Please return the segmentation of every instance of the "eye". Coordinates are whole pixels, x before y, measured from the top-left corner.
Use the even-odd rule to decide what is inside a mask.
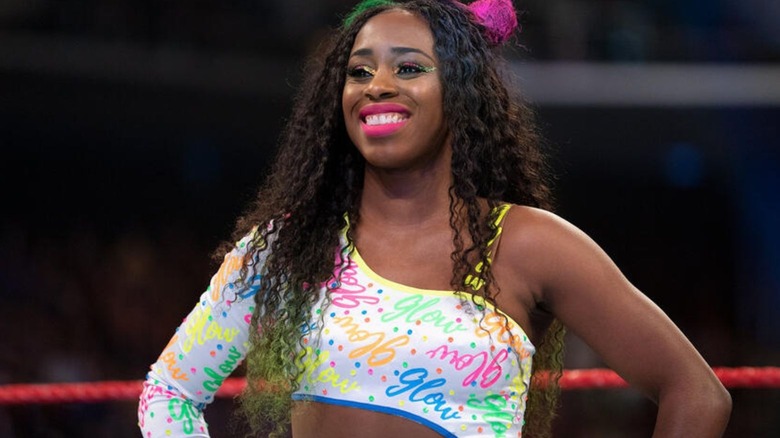
[[[347,76],[354,79],[364,79],[369,78],[375,74],[375,70],[373,68],[363,65],[359,65],[354,67],[349,68],[347,72]]]
[[[398,66],[396,70],[396,74],[400,76],[415,76],[424,73],[428,73],[436,70],[436,67],[427,67],[416,63],[410,62],[405,62]]]

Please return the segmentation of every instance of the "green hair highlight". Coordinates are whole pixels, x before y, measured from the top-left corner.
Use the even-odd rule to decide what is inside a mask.
[[[364,0],[357,4],[347,16],[343,19],[342,26],[345,28],[350,26],[354,22],[355,18],[367,10],[380,6],[384,6],[395,5],[396,2],[389,0]]]

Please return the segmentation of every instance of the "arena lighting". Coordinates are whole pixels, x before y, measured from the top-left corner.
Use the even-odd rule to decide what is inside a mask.
[[[142,380],[133,381],[109,381],[85,383],[17,384],[0,385],[0,405],[58,404],[67,403],[87,403],[137,400],[142,390]],[[780,389],[780,367],[743,367],[733,368],[715,367],[714,371],[726,388]],[[576,390],[625,388],[629,385],[613,371],[605,369],[571,369],[565,370],[559,384],[563,390]],[[244,388],[247,382],[242,378],[230,378],[225,380],[217,393],[217,397],[231,398],[237,396]]]
[[[772,64],[715,64],[615,63],[576,63],[562,62],[540,63],[515,63],[511,66],[512,73],[518,80],[519,89],[529,100],[538,104],[568,106],[638,106],[642,107],[693,106],[705,107],[780,106],[780,66]]]

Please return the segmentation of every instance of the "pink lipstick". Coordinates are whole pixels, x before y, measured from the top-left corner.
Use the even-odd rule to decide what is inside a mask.
[[[368,105],[360,110],[361,127],[366,136],[373,137],[382,137],[391,135],[395,133],[405,125],[409,118],[409,112],[407,108],[401,105],[388,103]]]
[[[400,122],[394,123],[390,123],[378,125],[368,125],[364,123],[361,124],[363,131],[367,136],[372,137],[381,137],[388,136],[393,134],[402,128],[405,124],[406,120]]]

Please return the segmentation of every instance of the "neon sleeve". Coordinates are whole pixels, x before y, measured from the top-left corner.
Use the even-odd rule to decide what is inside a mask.
[[[216,392],[223,382],[245,358],[249,345],[249,333],[251,318],[255,305],[254,297],[260,286],[260,273],[265,262],[266,250],[255,252],[253,263],[249,263],[245,282],[238,282],[243,261],[248,257],[247,247],[251,238],[251,234],[237,243],[236,248],[226,255],[220,268],[194,308],[184,320],[148,373],[140,399],[138,413],[139,426],[144,437],[209,437],[208,428],[203,415],[204,409],[214,398]]]

